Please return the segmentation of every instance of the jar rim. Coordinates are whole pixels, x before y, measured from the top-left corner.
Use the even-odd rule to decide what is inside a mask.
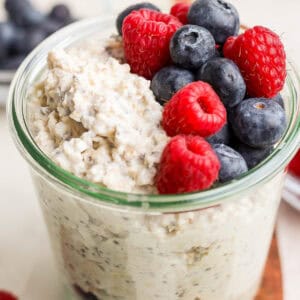
[[[63,188],[74,194],[84,196],[91,200],[98,200],[102,203],[131,207],[162,210],[169,209],[187,209],[195,207],[203,207],[215,205],[229,198],[268,180],[273,177],[287,165],[296,151],[299,143],[300,111],[300,102],[298,98],[300,79],[294,64],[289,61],[287,62],[288,74],[286,81],[286,88],[289,94],[289,106],[290,115],[286,131],[284,135],[271,155],[259,165],[237,179],[225,184],[204,191],[174,195],[150,195],[129,193],[112,190],[78,177],[56,165],[52,160],[45,155],[35,142],[27,125],[25,114],[27,97],[22,97],[29,75],[34,75],[32,70],[37,70],[36,66],[40,63],[46,65],[46,57],[49,50],[55,47],[64,48],[98,32],[97,28],[112,28],[113,18],[96,18],[83,20],[68,26],[52,35],[39,45],[25,60],[17,71],[10,88],[7,109],[8,118],[12,135],[19,150],[32,167],[39,173],[57,183]]]

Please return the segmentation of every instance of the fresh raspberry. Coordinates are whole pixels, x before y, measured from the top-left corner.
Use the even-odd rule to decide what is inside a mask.
[[[225,108],[219,97],[209,84],[201,81],[197,81],[189,84],[179,90],[165,106],[163,113],[162,126],[169,136],[174,136],[178,134],[188,134],[199,135],[203,137],[207,137],[217,132],[225,125],[227,117]]]
[[[166,146],[163,152],[156,177],[156,186],[160,194],[172,194],[192,192],[203,190],[208,188],[217,180],[220,168],[220,163],[210,144],[201,137],[189,135],[179,135],[172,138]]]
[[[149,79],[151,79],[156,72],[171,62],[169,47],[170,39],[176,31],[182,25],[176,17],[151,10],[145,9],[131,12],[124,20],[122,29],[124,45],[125,57],[131,68],[132,72]]]
[[[171,7],[170,14],[178,18],[183,25],[188,24],[188,20],[187,18],[188,12],[190,8],[191,5],[186,3],[181,2],[176,4]]]
[[[283,88],[286,76],[286,56],[283,45],[278,35],[265,27],[257,26],[247,30],[242,34],[237,37],[231,37],[226,42],[223,49],[224,56],[234,61],[238,66],[243,76],[246,83],[249,96],[256,97],[261,97],[272,98]]]
[[[0,300],[17,300],[17,298],[10,293],[5,291],[0,291]]]
[[[298,152],[293,159],[289,165],[289,171],[293,174],[299,177],[300,177],[300,151],[298,151]]]

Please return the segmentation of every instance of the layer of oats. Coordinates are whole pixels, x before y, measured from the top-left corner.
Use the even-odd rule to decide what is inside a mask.
[[[96,42],[92,42],[65,50],[55,50],[50,52],[48,56],[48,69],[42,80],[36,87],[30,103],[30,123],[35,140],[42,150],[57,164],[63,168],[80,177],[114,190],[138,193],[155,193],[154,178],[161,153],[167,141],[167,137],[160,125],[162,108],[156,101],[150,87],[150,81],[131,73],[129,65],[122,63],[122,45],[120,40],[112,38],[105,47]]]

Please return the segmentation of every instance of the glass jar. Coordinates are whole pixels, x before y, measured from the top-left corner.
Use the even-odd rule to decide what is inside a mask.
[[[141,195],[116,192],[76,177],[54,164],[37,146],[30,133],[27,125],[27,104],[31,88],[36,84],[46,67],[47,52],[54,48],[65,48],[96,35],[106,39],[114,30],[113,19],[92,19],[73,24],[52,36],[44,42],[27,58],[18,71],[13,81],[9,95],[8,114],[12,135],[19,150],[29,164],[40,203],[43,211],[57,263],[70,294],[71,299],[132,300],[152,300],[156,299],[171,300],[252,300],[257,292],[268,251],[278,208],[286,166],[294,154],[299,142],[299,79],[292,64],[288,65],[289,72],[283,96],[288,117],[288,126],[285,134],[275,151],[265,161],[239,179],[213,189],[196,193],[177,195]]]

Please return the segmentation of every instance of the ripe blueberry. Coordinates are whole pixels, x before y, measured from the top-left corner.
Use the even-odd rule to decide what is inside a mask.
[[[231,120],[232,126],[235,133],[239,140],[246,144],[255,148],[264,148],[272,145],[279,141],[285,131],[287,123],[285,113],[282,107],[277,102],[264,98],[251,98],[243,101],[236,108],[233,116],[233,120]]]
[[[178,29],[171,39],[170,46],[170,51],[171,57],[174,63],[182,67],[188,69],[196,69],[200,68],[203,64],[211,58],[214,57],[216,52],[214,39],[210,32],[204,28],[196,25],[185,25]]]
[[[280,93],[278,93],[275,97],[271,98],[275,101],[284,109],[284,102],[282,97]]]
[[[197,74],[197,79],[204,81],[212,85],[212,86],[226,107],[233,107],[240,103],[244,99],[246,91],[246,85],[242,76],[238,68],[234,62],[228,59],[224,58],[213,58],[206,62],[200,69]]]
[[[213,144],[212,146],[221,164],[221,168],[219,174],[219,182],[223,183],[231,180],[248,171],[247,165],[245,160],[244,159],[238,152],[234,150],[230,147],[223,144]]]
[[[261,162],[270,155],[273,150],[273,146],[271,146],[264,148],[254,148],[242,143],[237,143],[239,144],[235,145],[235,150],[236,150],[242,155],[246,162],[249,169],[251,169],[258,165]]]
[[[198,25],[204,27],[209,30],[214,37],[217,44],[222,44],[226,41],[228,37],[237,35],[239,30],[240,24],[239,15],[236,9],[233,5],[226,2],[222,0],[196,0],[192,5],[189,11],[188,16],[188,20],[190,24]]]
[[[231,140],[231,136],[229,126],[228,124],[225,124],[220,131],[219,131],[215,134],[205,139],[211,144],[222,144],[229,145]]]
[[[151,84],[151,88],[156,98],[159,103],[163,104],[169,100],[177,91],[189,83],[193,82],[195,78],[193,73],[185,69],[180,68],[175,66],[169,66],[162,69],[156,73],[152,80]]]

